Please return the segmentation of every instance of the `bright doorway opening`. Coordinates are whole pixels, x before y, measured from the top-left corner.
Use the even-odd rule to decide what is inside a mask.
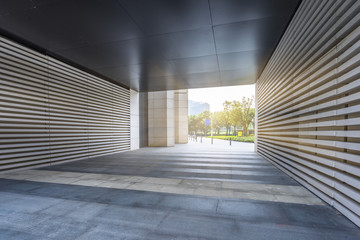
[[[255,139],[255,84],[251,85],[247,85],[224,87],[193,89],[189,89],[188,94],[188,108],[189,140],[213,143],[214,139],[219,140],[228,141],[231,145],[231,142],[244,142],[253,143]]]

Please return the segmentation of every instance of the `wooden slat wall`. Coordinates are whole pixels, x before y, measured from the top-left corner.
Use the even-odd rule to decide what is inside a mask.
[[[45,166],[51,164],[82,159],[101,155],[130,150],[130,94],[129,90],[108,82],[49,57],[31,50],[16,43],[0,37],[0,171],[6,171],[37,166]]]
[[[332,0],[326,1],[303,0],[298,10],[274,53],[256,84],[257,90],[257,152],[262,156],[287,173],[327,202],[336,208],[360,227],[360,81],[360,1],[353,0],[339,1]]]

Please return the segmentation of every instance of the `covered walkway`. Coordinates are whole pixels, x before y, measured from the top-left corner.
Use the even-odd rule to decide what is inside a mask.
[[[279,170],[253,152],[253,143],[234,143],[230,147],[226,141],[216,140],[213,145],[205,139],[203,143],[193,141],[185,145],[177,145],[172,148],[143,148],[139,150],[110,155],[38,169],[0,175],[0,239],[7,239],[179,239],[303,239],[360,239],[360,230],[351,222]]]

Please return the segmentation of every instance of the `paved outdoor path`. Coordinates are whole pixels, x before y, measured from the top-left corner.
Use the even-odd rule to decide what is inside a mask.
[[[233,142],[231,147],[227,141],[217,140],[212,145],[209,139],[203,139],[203,143],[191,141],[188,145],[178,145],[172,148],[145,148],[138,150],[43,168],[0,175],[0,239],[175,239],[287,239],[327,239],[360,239],[360,230],[355,225],[286,175],[253,152],[254,144]]]

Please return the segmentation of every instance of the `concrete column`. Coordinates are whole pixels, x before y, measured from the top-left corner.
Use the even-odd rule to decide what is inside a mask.
[[[139,131],[139,93],[136,91],[130,89],[130,137],[131,143],[130,141],[131,146],[131,150],[134,150],[139,149],[140,136]]]
[[[188,91],[189,90],[186,89],[182,90],[178,90],[174,91],[174,95],[175,115],[175,143],[178,144],[184,144],[188,143]]]
[[[159,91],[157,92],[149,92],[148,95],[148,141],[149,147],[167,147],[174,146],[175,142],[175,138],[174,101],[174,91]]]

